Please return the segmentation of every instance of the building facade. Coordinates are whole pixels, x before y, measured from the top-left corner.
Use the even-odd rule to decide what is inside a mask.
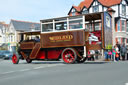
[[[7,40],[6,35],[7,30],[9,25],[4,23],[5,22],[0,22],[0,46],[4,46],[5,45]]]
[[[72,6],[72,7],[69,12],[68,14],[69,16],[73,16],[83,14],[94,13],[99,12],[103,12],[107,11],[111,9],[115,11],[114,15],[115,29],[113,31],[113,45],[115,45],[117,41],[118,42],[121,44],[124,43],[127,45],[128,45],[128,1],[126,0],[86,0],[82,1],[78,6]],[[95,29],[100,30],[101,30],[101,26],[102,27],[100,23],[94,23],[90,25],[86,25],[86,28],[84,29],[89,28],[91,32],[92,30],[93,32],[93,27],[95,27]]]
[[[6,44],[7,42],[9,46],[8,47],[9,50],[12,51],[16,51],[16,47],[18,42],[20,42],[21,38],[21,35],[18,33],[30,31],[34,31],[38,30],[39,32],[40,28],[40,23],[28,22],[26,21],[12,20],[10,22],[9,28],[6,34],[8,35],[6,36],[7,38]]]

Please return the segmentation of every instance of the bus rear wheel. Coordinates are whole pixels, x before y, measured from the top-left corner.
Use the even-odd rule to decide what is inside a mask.
[[[61,56],[62,56],[63,61],[68,64],[72,64],[75,63],[76,59],[77,59],[77,55],[75,50],[72,48],[65,48],[62,52]]]

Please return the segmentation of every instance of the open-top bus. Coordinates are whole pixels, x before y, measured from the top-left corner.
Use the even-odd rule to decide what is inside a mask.
[[[112,45],[112,16],[107,12],[101,12],[99,13],[86,14],[75,16],[69,16],[65,17],[57,18],[50,19],[40,20],[41,24],[41,31],[39,32],[27,32],[21,33],[22,37],[24,37],[31,35],[31,36],[36,35],[38,35],[40,38],[40,42],[36,42],[36,41],[32,39],[30,40],[26,40],[23,38],[23,41],[19,43],[20,45],[18,52],[22,59],[24,59],[28,62],[26,63],[30,63],[34,60],[55,60],[64,59],[62,60],[66,63],[84,62],[86,60],[87,52],[90,50],[100,50],[104,48],[109,47]],[[12,58],[12,61],[14,64],[18,64],[19,60],[19,59],[18,55],[14,54]]]

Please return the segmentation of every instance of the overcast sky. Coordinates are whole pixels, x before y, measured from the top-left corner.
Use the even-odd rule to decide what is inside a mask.
[[[0,0],[0,21],[6,21],[4,22],[9,23],[11,18],[12,19],[27,21],[38,22],[42,19],[52,18],[57,17],[67,16],[67,15],[69,11],[72,6],[73,5],[77,5],[82,1],[84,0]]]

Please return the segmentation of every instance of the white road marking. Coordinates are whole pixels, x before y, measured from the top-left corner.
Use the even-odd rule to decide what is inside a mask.
[[[127,85],[128,85],[128,83],[124,84]]]
[[[17,71],[11,71],[2,73],[0,74],[8,74],[16,72]]]
[[[24,70],[19,70],[22,72],[32,70],[30,69],[22,69]]]
[[[66,64],[52,64],[54,65],[49,65],[46,67],[52,67],[64,65]]]
[[[39,66],[41,67],[36,67],[32,69],[38,69],[45,68],[47,67]]]
[[[17,72],[23,72],[27,71],[40,69],[45,68],[58,66],[64,65],[66,64],[50,64],[52,65],[43,66],[35,67],[31,69],[24,69],[16,71],[12,71],[1,73],[0,74],[2,75],[9,74]]]

